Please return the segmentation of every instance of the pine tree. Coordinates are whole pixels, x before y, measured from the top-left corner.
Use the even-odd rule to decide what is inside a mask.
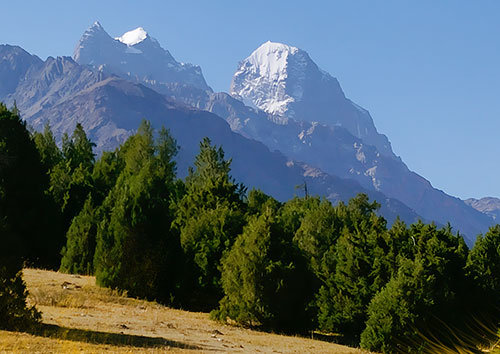
[[[62,257],[60,271],[68,273],[82,274],[87,275],[92,275],[94,271],[93,261],[96,245],[97,226],[99,221],[98,214],[93,205],[92,198],[89,196],[80,213],[74,218],[66,236],[67,240],[66,246],[62,250]]]
[[[0,330],[25,330],[36,324],[40,320],[41,316],[34,306],[28,307],[26,300],[28,293],[24,282],[22,279],[22,268],[23,260],[17,251],[21,248],[21,242],[15,233],[10,230],[4,218],[0,218],[0,241],[2,245],[0,248]],[[0,189],[0,199],[3,193]]]
[[[422,262],[418,261],[414,262],[406,259],[401,264],[398,274],[394,276],[382,290],[378,292],[370,303],[368,310],[368,319],[366,323],[366,327],[361,336],[361,346],[365,349],[387,353],[396,352],[422,351],[425,344],[418,331],[418,326],[422,320],[422,308],[425,304],[425,274]]]
[[[465,301],[466,305],[462,307],[461,311],[466,312],[470,318],[472,318],[479,322],[483,328],[493,329],[498,327],[498,320],[500,313],[500,224],[490,228],[486,234],[477,236],[474,246],[468,255],[465,271],[470,288],[466,290],[468,295]]]
[[[337,216],[335,209],[329,201],[323,200],[315,206],[307,210],[303,217],[299,227],[295,233],[294,240],[298,246],[305,254],[309,260],[311,267],[317,277],[324,278],[323,268],[328,267],[325,263],[331,252],[334,252],[336,243],[341,233],[342,224]]]
[[[178,204],[176,215],[175,226],[179,231],[181,244],[187,259],[187,266],[184,286],[188,305],[192,308],[203,310],[209,310],[214,308],[222,296],[222,290],[220,282],[220,261],[224,254],[229,250],[245,224],[245,205],[244,200],[245,188],[240,184],[235,183],[229,173],[231,160],[225,160],[223,149],[211,145],[210,139],[206,138],[200,144],[200,151],[194,162],[195,168],[191,168],[186,179],[186,189],[185,194]]]
[[[64,232],[68,230],[74,217],[80,212],[89,194],[94,188],[94,184],[92,176],[95,157],[93,150],[94,144],[88,139],[86,134],[81,125],[78,123],[70,139],[66,133],[63,137],[62,142],[62,159],[50,170],[50,193],[60,209],[63,218],[62,225]],[[47,150],[52,151],[52,149],[42,148],[43,155],[57,156],[56,153],[48,153]],[[44,141],[50,141],[49,133],[44,133]],[[52,142],[47,144],[39,144],[39,146],[51,146]]]
[[[326,252],[323,264],[323,284],[319,291],[317,304],[318,308],[318,322],[321,329],[325,331],[340,333],[344,335],[347,340],[356,342],[362,332],[367,316],[366,312],[369,303],[374,295],[389,279],[389,275],[385,266],[379,263],[384,252],[386,232],[386,221],[374,212],[380,206],[375,202],[369,203],[366,195],[361,194],[350,200],[346,207],[342,202],[337,207],[337,215],[342,225],[341,233],[336,243],[334,252]]]
[[[309,327],[308,305],[310,300],[308,288],[311,284],[311,278],[307,268],[306,261],[297,248],[293,245],[292,236],[286,234],[275,213],[272,209],[268,208],[259,216],[253,216],[241,235],[237,239],[234,245],[222,262],[222,282],[225,295],[220,302],[220,308],[211,314],[222,321],[230,319],[244,325],[280,331],[306,331]]]
[[[281,219],[286,232],[290,234],[295,234],[301,225],[303,219],[306,214],[312,209],[317,208],[320,203],[320,198],[301,198],[295,197],[285,203],[280,210],[280,219]]]
[[[278,211],[281,207],[281,203],[272,197],[257,189],[253,189],[248,193],[247,204],[247,210],[249,215],[255,215],[262,214],[266,209],[270,208],[275,211]]]
[[[94,184],[93,193],[96,205],[100,205],[115,185],[118,178],[125,166],[125,162],[122,155],[118,149],[112,152],[103,152],[100,158],[96,162],[93,170],[92,177]]]
[[[7,110],[5,106],[0,103],[0,156],[3,156],[4,162],[0,171],[0,187],[3,191],[3,195],[0,201],[0,217],[4,217],[10,230],[22,241],[22,246],[11,252],[16,252],[27,261],[33,265],[49,268],[58,267],[64,234],[60,231],[57,221],[57,209],[45,192],[48,188],[48,176],[34,142],[21,118]]]
[[[80,123],[77,123],[70,140],[66,134],[63,138],[62,148],[65,160],[68,161],[71,169],[75,169],[81,165],[85,169],[91,169],[95,161],[95,154],[92,152],[95,145],[87,136],[85,131]]]
[[[22,267],[24,260],[39,261],[42,256],[46,257],[39,264],[50,264],[52,254],[43,255],[38,254],[40,244],[34,244],[38,240],[32,236],[46,237],[47,225],[43,224],[37,211],[44,216],[43,211],[38,209],[44,206],[43,191],[32,181],[26,181],[32,178],[43,186],[44,176],[39,157],[26,129],[25,125],[16,114],[8,111],[4,105],[0,104],[0,252],[0,329],[15,330],[23,330],[34,324],[40,319],[40,315],[34,307],[28,307],[26,301],[27,291],[21,276]],[[34,173],[27,178],[22,172],[29,172]],[[39,230],[31,230],[32,234],[28,233],[30,227],[37,227]],[[48,239],[44,240],[52,246],[52,240]],[[28,194],[33,191],[33,195]]]
[[[464,268],[468,253],[464,240],[458,235],[453,235],[449,226],[438,230],[434,224],[426,225],[420,222],[411,226],[407,234],[412,246],[411,258],[400,257],[398,273],[392,277],[386,286],[377,293],[369,306],[366,327],[361,336],[361,344],[365,349],[388,352],[399,352],[422,349],[426,338],[438,338],[440,344],[452,346],[456,341],[455,333],[462,333],[467,324],[468,293],[470,289],[465,276]],[[471,351],[474,344],[468,341],[473,337],[462,336],[460,345]]]
[[[181,254],[178,236],[169,229],[173,218],[171,206],[171,199],[174,192],[175,163],[173,158],[177,150],[175,142],[167,130],[162,129],[157,139],[153,138],[154,133],[149,122],[143,121],[136,134],[128,139],[122,147],[125,166],[113,188],[102,205],[102,220],[98,226],[96,251],[94,261],[97,282],[101,285],[126,290],[132,295],[168,302],[176,295],[176,286],[179,275],[179,258]]]
[[[59,148],[58,148],[54,137],[49,124],[47,123],[44,128],[43,133],[35,132],[33,134],[33,138],[41,157],[42,164],[44,165],[45,169],[49,174],[52,169],[63,160],[63,155]]]
[[[22,258],[17,254],[17,249],[21,246],[16,234],[10,231],[4,220],[0,220],[0,241],[2,245],[0,248],[0,329],[5,330],[25,330],[37,323],[41,317],[40,313],[34,307],[29,307],[26,302],[27,294],[26,286],[22,279]],[[0,198],[2,193],[0,191]]]
[[[495,226],[490,228],[488,232],[484,235],[478,235],[476,241],[472,250],[470,251],[467,262],[467,270],[468,274],[483,292],[495,294],[497,301],[500,300],[500,225]]]

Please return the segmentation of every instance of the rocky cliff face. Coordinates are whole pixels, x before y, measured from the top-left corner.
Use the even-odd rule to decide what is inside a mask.
[[[2,79],[0,82],[0,97],[4,97],[14,92],[20,82],[25,76],[28,70],[35,70],[43,64],[42,60],[36,56],[30,54],[23,49],[17,46],[5,45],[0,45],[0,76]]]
[[[69,57],[61,57],[55,58],[49,57],[44,63],[29,70],[14,91],[7,97],[7,102],[16,100],[18,106],[27,118],[35,117],[40,111],[53,106],[76,94],[102,80],[108,76],[99,71],[95,71],[83,66],[78,65]],[[33,125],[38,129],[38,122],[30,120]]]
[[[346,98],[337,79],[321,69],[312,61],[307,52],[297,48],[280,43],[266,42],[258,48],[248,57],[241,62],[233,77],[229,93],[248,105],[256,107],[272,115],[283,118],[285,124],[287,117],[298,121],[317,122],[331,126],[341,126],[349,131],[353,135],[376,147],[381,154],[391,157],[395,157],[387,137],[377,132],[369,113]]]

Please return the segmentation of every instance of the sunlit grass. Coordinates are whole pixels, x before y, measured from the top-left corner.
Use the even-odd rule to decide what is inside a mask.
[[[176,351],[255,352],[259,350],[264,352],[303,353],[315,352],[326,353],[354,353],[363,351],[327,342],[338,340],[337,336],[332,336],[317,332],[312,333],[310,338],[284,336],[247,330],[243,328],[223,325],[209,320],[208,314],[187,312],[168,308],[156,303],[127,297],[124,293],[96,286],[95,278],[28,269],[24,276],[30,292],[28,300],[43,312],[43,326],[26,333],[0,331],[0,351],[29,352],[34,348],[39,352],[104,352],[151,352]],[[495,310],[488,316],[471,316],[466,324],[460,329],[452,328],[437,319],[433,322],[433,328],[419,334],[418,343],[401,343],[415,348],[424,347],[423,353],[472,353],[481,352],[500,353],[500,338],[494,316]]]
[[[86,352],[90,353],[113,352],[127,353],[144,352],[150,353],[175,352],[240,352],[253,353],[257,352],[304,353],[362,353],[359,349],[351,348],[324,341],[296,336],[287,336],[255,331],[239,327],[224,325],[210,320],[209,314],[190,312],[169,308],[154,302],[131,298],[117,291],[96,286],[94,277],[72,275],[34,269],[25,269],[23,277],[30,293],[27,301],[42,311],[42,326],[23,333],[17,332],[0,331],[0,352],[48,352]]]

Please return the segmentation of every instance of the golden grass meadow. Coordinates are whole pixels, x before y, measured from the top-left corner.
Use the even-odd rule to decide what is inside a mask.
[[[31,334],[5,331],[0,331],[0,352],[33,353],[74,352],[96,353],[105,352],[133,353],[137,352],[156,353],[166,352],[253,353],[363,353],[361,350],[315,339],[266,333],[218,323],[209,319],[209,314],[191,312],[168,308],[157,303],[129,298],[110,289],[98,287],[95,283],[95,277],[73,275],[35,269],[24,269],[23,274],[29,293],[28,301],[42,312],[42,328]]]

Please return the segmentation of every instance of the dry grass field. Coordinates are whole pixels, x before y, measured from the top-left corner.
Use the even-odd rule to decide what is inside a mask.
[[[24,269],[24,277],[30,293],[28,302],[35,305],[42,313],[42,328],[34,334],[0,331],[0,352],[26,352],[33,353],[68,352],[137,352],[158,353],[167,351],[171,352],[286,353],[361,353],[361,350],[309,338],[286,336],[266,333],[225,325],[212,321],[207,313],[196,313],[167,308],[156,303],[129,298],[114,291],[96,286],[94,277],[69,275],[48,271],[32,269]]]

